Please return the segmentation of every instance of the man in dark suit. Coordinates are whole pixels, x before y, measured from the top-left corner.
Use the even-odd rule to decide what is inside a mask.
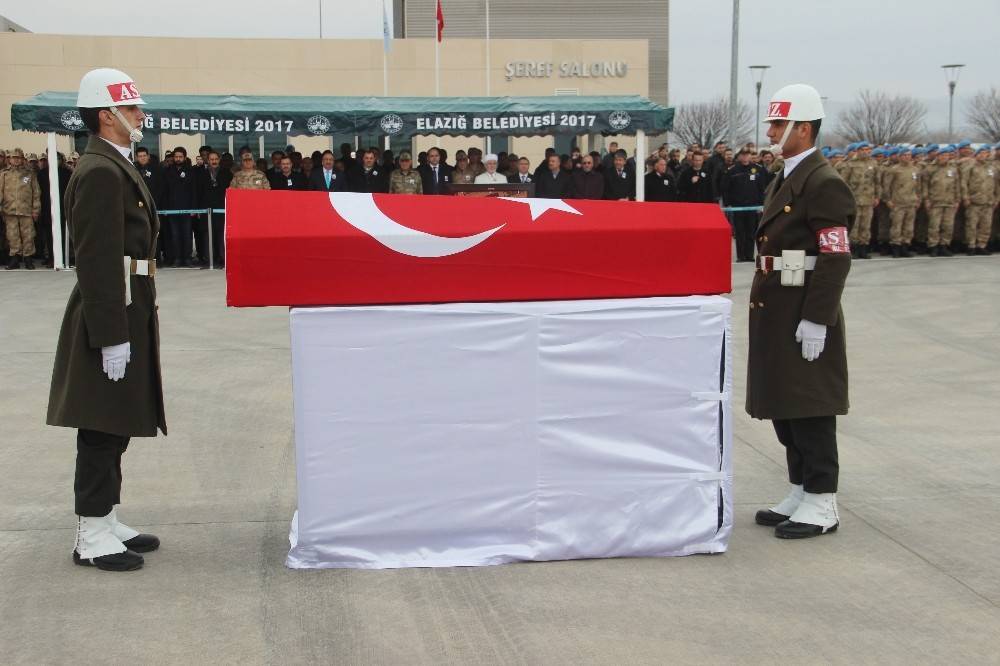
[[[765,191],[763,169],[751,163],[751,154],[749,149],[745,147],[740,150],[737,159],[737,163],[727,170],[721,179],[723,205],[727,207],[753,207],[762,205]],[[752,261],[754,257],[753,236],[761,214],[756,211],[737,211],[728,214],[732,222],[737,252],[737,261]]]
[[[346,190],[346,179],[343,173],[339,172],[334,168],[335,160],[333,152],[328,149],[322,153],[320,168],[314,168],[310,174],[309,189],[316,191],[338,192]]]
[[[384,169],[378,168],[376,164],[376,155],[374,150],[368,149],[362,155],[361,163],[355,166],[348,174],[348,190],[353,192],[384,193],[388,192],[388,174],[384,174]]]
[[[219,154],[211,149],[207,156],[205,168],[198,171],[198,184],[199,208],[224,210],[226,192],[231,183],[233,175],[230,170],[222,168],[220,164],[221,159]],[[211,217],[211,234],[212,262],[217,269],[223,267],[225,262],[224,252],[225,212],[212,212]],[[208,261],[208,256],[201,256],[202,261]],[[205,241],[205,248],[209,246]]]
[[[447,194],[452,180],[452,167],[442,162],[441,149],[433,147],[426,152],[426,163],[419,166],[417,170],[422,180],[424,194],[431,194],[436,195]]]
[[[514,184],[526,184],[535,182],[535,177],[530,171],[530,162],[527,157],[520,157],[517,162],[517,169],[515,173],[511,174],[508,178],[508,182]]]
[[[634,200],[635,192],[635,179],[634,172],[630,172],[626,167],[627,153],[623,150],[618,150],[614,157],[612,168],[604,172],[605,186],[604,198],[611,200]]]
[[[691,163],[683,168],[678,178],[678,195],[680,201],[695,203],[715,203],[715,194],[713,180],[709,171],[705,168],[703,155],[699,152],[695,152],[691,158]]]
[[[572,174],[573,192],[574,198],[581,199],[604,199],[605,183],[603,175],[595,169],[595,157],[591,154],[581,156],[581,169],[574,169]]]
[[[185,210],[194,209],[197,205],[197,189],[195,169],[187,161],[186,149],[178,146],[172,154],[172,161],[164,170],[164,205],[167,210]],[[186,213],[163,216],[164,225],[170,229],[167,259],[167,266],[190,267],[192,251],[192,215]]]
[[[653,171],[646,175],[644,180],[645,196],[645,201],[666,202],[672,202],[677,200],[676,185],[674,178],[669,172],[667,168],[667,160],[661,157],[656,159]]]
[[[271,190],[285,190],[304,191],[309,189],[308,181],[302,173],[294,171],[293,166],[292,158],[287,156],[281,159],[279,173],[277,177],[271,180]]]
[[[540,198],[564,199],[573,197],[572,180],[570,174],[561,168],[561,159],[558,155],[553,153],[547,158],[547,169],[535,182],[535,197]]]
[[[772,420],[778,441],[785,447],[790,492],[779,504],[756,512],[756,523],[773,527],[778,538],[806,538],[832,533],[840,526],[836,499],[839,471],[835,416],[848,413],[848,373],[845,324],[840,300],[851,265],[848,230],[854,224],[857,212],[854,194],[814,146],[824,112],[819,93],[809,85],[795,84],[778,89],[768,106],[768,138],[781,148],[784,166],[768,188],[761,220],[757,230],[758,267],[750,290],[748,367],[745,410],[752,418]]]

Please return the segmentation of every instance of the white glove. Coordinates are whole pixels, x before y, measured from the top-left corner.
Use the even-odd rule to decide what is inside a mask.
[[[107,374],[108,378],[113,381],[119,381],[124,377],[126,366],[131,357],[129,341],[121,344],[102,348],[103,371]]]
[[[802,343],[802,357],[806,360],[811,362],[817,359],[824,349],[826,333],[827,326],[818,324],[802,319],[796,329],[795,338],[796,342]]]

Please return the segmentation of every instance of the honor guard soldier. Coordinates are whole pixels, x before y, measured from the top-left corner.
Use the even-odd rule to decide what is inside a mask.
[[[269,181],[265,173],[257,169],[255,163],[252,153],[248,152],[244,152],[241,156],[240,170],[235,173],[231,182],[230,189],[271,190]]]
[[[26,164],[23,151],[19,148],[15,148],[8,154],[9,166],[0,173],[0,210],[3,214],[6,232],[6,239],[9,250],[8,270],[17,269],[22,258],[26,269],[34,269],[33,258],[35,251],[35,230],[34,223],[41,213],[41,192],[35,172]]]
[[[389,193],[408,194],[423,194],[423,181],[420,173],[416,170],[412,168],[412,156],[408,151],[402,151],[399,156],[399,168],[393,170],[390,176]]]
[[[916,148],[911,151],[904,150],[899,154],[900,163],[885,173],[883,181],[883,200],[890,211],[890,247],[892,258],[911,257],[910,247],[914,234],[916,213],[921,203],[922,187],[920,167],[914,164],[913,158],[921,153]]]
[[[160,366],[154,255],[158,225],[154,200],[131,161],[130,144],[142,140],[143,100],[132,78],[115,69],[92,69],[81,79],[77,103],[82,120],[90,133],[88,144],[69,182],[65,196],[67,225],[75,252],[77,284],[71,292],[59,336],[46,421],[50,425],[78,428],[74,491],[78,522],[73,562],[110,571],[131,571],[144,565],[142,554],[158,549],[160,540],[122,524],[117,513],[122,483],[122,457],[132,437],[155,437],[158,430],[166,435]]]
[[[924,182],[924,199],[928,214],[927,248],[929,256],[953,256],[949,246],[952,240],[955,218],[960,200],[960,177],[956,165],[951,162],[955,149],[951,146],[946,146],[937,151],[937,162],[927,170]]]
[[[879,204],[880,186],[877,163],[871,158],[872,150],[869,142],[862,142],[856,146],[858,155],[841,174],[843,178],[854,194],[858,211],[857,218],[851,230],[850,242],[857,258],[866,259],[870,257],[869,245],[871,240],[872,221],[874,209]]]
[[[806,538],[834,532],[839,525],[836,497],[839,472],[835,417],[848,412],[848,393],[845,326],[840,301],[851,263],[848,231],[857,211],[852,191],[814,147],[824,114],[820,94],[810,85],[793,84],[776,91],[767,109],[768,137],[777,144],[786,164],[768,188],[757,236],[757,268],[750,292],[748,372],[746,409],[751,418],[771,419],[778,439],[785,448],[791,492],[774,507],[756,512],[756,523],[774,527],[777,538]]]
[[[1000,181],[994,163],[989,161],[991,146],[987,144],[979,147],[975,152],[974,162],[967,170],[961,182],[961,194],[966,211],[965,228],[965,239],[968,255],[987,255],[991,253],[987,248],[990,238],[992,224],[993,212],[1000,203]]]

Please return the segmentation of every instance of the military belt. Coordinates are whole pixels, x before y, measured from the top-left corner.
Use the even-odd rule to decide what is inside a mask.
[[[782,270],[783,264],[782,257],[768,256],[758,256],[756,259],[756,269],[765,273],[768,273]],[[814,270],[817,258],[816,256],[805,256],[804,270]]]

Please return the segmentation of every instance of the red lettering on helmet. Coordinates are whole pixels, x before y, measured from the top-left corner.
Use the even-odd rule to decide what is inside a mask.
[[[849,233],[847,227],[831,227],[822,229],[817,234],[817,239],[820,253],[837,254],[850,253]]]
[[[141,97],[134,82],[122,82],[106,86],[113,102],[118,103]]]
[[[786,101],[787,102],[770,102],[768,109],[768,118],[786,118],[789,114],[791,103]]]

